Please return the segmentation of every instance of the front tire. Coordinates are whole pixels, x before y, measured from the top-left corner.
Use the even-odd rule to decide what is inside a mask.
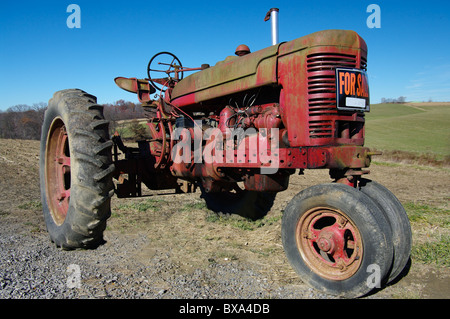
[[[392,237],[389,225],[380,209],[369,197],[353,188],[345,185],[332,183],[313,186],[304,190],[295,196],[287,206],[282,219],[282,238],[286,256],[294,269],[305,283],[325,293],[350,298],[358,297],[366,294],[374,288],[382,285],[391,267],[393,255]],[[374,268],[378,272],[370,277]]]
[[[392,269],[389,276],[388,283],[395,280],[400,275],[407,265],[410,259],[412,243],[412,233],[409,219],[405,210],[401,203],[394,194],[385,187],[374,181],[366,179],[362,179],[359,184],[359,190],[368,196],[379,205],[390,225],[392,233],[394,250],[394,259]]]
[[[111,157],[111,149],[112,143],[109,139],[108,123],[103,116],[103,107],[97,104],[96,97],[77,89],[57,91],[49,102],[45,115],[42,128],[40,152],[40,181],[41,197],[45,222],[51,239],[57,246],[64,249],[87,248],[94,248],[103,242],[103,232],[106,226],[106,221],[110,214],[110,199],[114,193],[114,186],[112,180],[112,175],[114,168]]]

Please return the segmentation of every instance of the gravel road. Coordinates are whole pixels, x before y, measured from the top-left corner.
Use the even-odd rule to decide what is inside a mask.
[[[295,285],[290,287],[276,287],[265,277],[242,262],[234,261],[219,263],[212,262],[207,269],[192,269],[188,273],[170,260],[170,253],[158,250],[143,263],[134,257],[148,242],[146,236],[137,234],[131,235],[110,232],[105,235],[106,243],[95,250],[63,251],[54,247],[45,233],[30,234],[27,228],[22,228],[9,217],[8,220],[3,219],[0,229],[0,298],[150,298],[154,299],[171,298],[240,298],[244,299],[263,298],[329,298],[329,296],[319,294],[310,288],[296,289]]]

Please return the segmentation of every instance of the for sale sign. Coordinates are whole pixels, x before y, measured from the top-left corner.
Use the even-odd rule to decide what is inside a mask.
[[[336,71],[336,89],[337,107],[339,110],[362,111],[369,111],[370,107],[369,98],[369,91],[367,75],[365,71],[357,69],[337,68]]]

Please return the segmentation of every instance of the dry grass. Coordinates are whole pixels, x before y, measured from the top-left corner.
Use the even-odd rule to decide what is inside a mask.
[[[381,156],[377,156],[372,159],[375,161],[383,161],[403,163],[408,164],[429,166],[438,167],[450,167],[450,155],[446,155],[442,160],[434,154],[428,153],[417,153],[405,151],[395,150],[383,150]]]

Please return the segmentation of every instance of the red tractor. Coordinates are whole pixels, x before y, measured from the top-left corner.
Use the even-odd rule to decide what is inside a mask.
[[[51,240],[64,249],[93,248],[100,244],[110,211],[110,197],[140,197],[142,183],[151,190],[173,189],[177,192],[190,192],[199,187],[209,209],[226,213],[237,213],[252,219],[260,218],[269,211],[277,193],[287,189],[291,174],[309,169],[329,169],[331,181],[305,189],[296,195],[286,207],[282,220],[282,242],[289,262],[305,282],[326,293],[349,297],[360,296],[395,279],[409,262],[411,244],[411,231],[408,218],[398,199],[381,184],[363,177],[374,153],[364,146],[365,112],[369,112],[369,93],[367,77],[367,46],[363,39],[354,31],[326,30],[275,45],[252,53],[246,46],[240,46],[235,56],[229,57],[213,66],[205,65],[199,68],[185,68],[176,56],[167,52],[158,53],[149,61],[147,79],[118,77],[114,80],[118,86],[137,95],[147,115],[147,125],[150,137],[138,142],[138,147],[127,147],[117,134],[110,137],[107,121],[95,97],[77,88],[56,92],[48,105],[42,131],[40,158],[41,191],[44,216]],[[197,71],[185,77],[188,71]]]

